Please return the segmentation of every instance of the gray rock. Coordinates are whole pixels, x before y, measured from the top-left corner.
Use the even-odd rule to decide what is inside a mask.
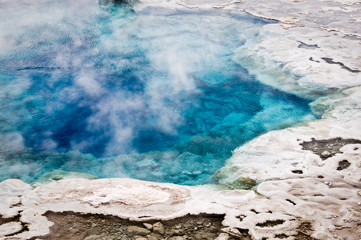
[[[203,219],[199,219],[197,220],[196,221],[197,226],[198,225],[202,225],[204,221]]]
[[[170,240],[183,240],[185,239],[181,236],[174,236],[170,238],[168,239]]]
[[[143,237],[136,237],[135,240],[149,240],[147,238]]]
[[[331,153],[328,151],[323,151],[321,154],[322,157],[327,158],[331,156]]]
[[[184,229],[176,229],[172,232],[176,235],[184,235],[185,231]]]
[[[175,232],[176,231],[178,230],[172,228],[168,228],[166,229],[164,234],[170,236],[176,235]]]
[[[91,235],[87,237],[83,240],[98,240],[102,238],[102,235]]]
[[[158,235],[150,234],[152,235],[147,236],[147,239],[150,240],[158,240],[161,238],[156,236]]]
[[[220,233],[216,239],[214,240],[228,240],[229,239],[229,235],[226,233]]]
[[[160,222],[156,222],[158,223],[153,224],[153,232],[157,234],[163,235],[165,231],[164,228],[163,224]]]
[[[195,239],[198,240],[203,240],[204,239],[202,233],[196,233],[194,236]]]
[[[208,227],[209,227],[213,224],[208,220],[203,222],[203,226]]]
[[[213,237],[212,233],[204,232],[197,232],[194,236],[195,239],[198,240],[214,240],[214,235]]]
[[[145,236],[151,233],[149,230],[141,227],[135,226],[128,226],[128,233],[135,235]]]
[[[142,224],[146,227],[145,228],[151,231],[153,229],[153,225],[148,223],[144,223]]]

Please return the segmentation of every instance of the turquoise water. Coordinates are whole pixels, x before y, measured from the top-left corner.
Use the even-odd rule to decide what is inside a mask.
[[[265,132],[290,126],[296,123],[314,118],[309,108],[308,101],[261,84],[242,67],[233,60],[234,52],[247,41],[256,41],[260,28],[269,22],[246,15],[222,11],[185,11],[148,8],[136,13],[124,5],[109,5],[90,0],[70,1],[47,0],[29,1],[0,0],[0,137],[0,180],[16,177],[31,183],[45,173],[56,169],[89,173],[99,177],[129,177],[146,180],[184,184],[201,184],[210,182],[212,174],[222,166],[235,148]]]

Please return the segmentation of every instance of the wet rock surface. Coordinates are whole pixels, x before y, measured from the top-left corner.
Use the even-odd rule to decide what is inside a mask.
[[[179,240],[206,240],[215,239],[220,236],[223,239],[237,239],[222,231],[222,227],[223,215],[204,215],[194,216],[190,215],[172,220],[159,222],[160,221],[153,221],[141,222],[125,220],[117,217],[95,214],[80,214],[72,212],[56,213],[52,212],[48,212],[44,215],[54,224],[51,228],[51,233],[46,236],[37,239],[63,239],[82,240],[103,239],[110,240],[121,239],[156,240],[160,239]],[[153,230],[149,230],[151,225]]]
[[[322,139],[318,140],[314,138],[311,139],[311,141],[305,141],[300,144],[303,148],[303,150],[309,150],[316,154],[320,156],[322,160],[325,160],[337,154],[337,153],[341,153],[343,152],[339,150],[346,145],[351,144],[360,144],[361,140],[355,139],[345,139],[338,137],[339,138],[326,139]]]
[[[340,171],[348,168],[351,164],[350,162],[346,160],[343,160],[339,162],[338,165],[337,170]]]

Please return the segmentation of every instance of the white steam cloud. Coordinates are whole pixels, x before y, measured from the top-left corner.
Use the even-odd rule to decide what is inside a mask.
[[[217,86],[227,75],[234,76],[234,70],[228,67],[232,50],[237,48],[240,29],[252,29],[251,32],[258,32],[253,23],[221,16],[203,15],[186,15],[156,16],[145,12],[136,14],[125,10],[103,11],[97,1],[85,0],[39,0],[35,1],[21,0],[0,0],[0,62],[13,71],[15,80],[6,77],[7,72],[0,72],[0,77],[14,83],[16,87],[9,83],[0,86],[0,100],[8,108],[1,111],[0,120],[5,120],[7,126],[0,126],[0,143],[12,145],[10,150],[18,153],[18,159],[10,159],[5,150],[0,152],[0,174],[7,171],[7,176],[18,177],[30,181],[34,176],[38,176],[50,166],[62,167],[67,170],[80,170],[101,176],[126,176],[124,168],[134,175],[138,171],[138,177],[145,179],[150,175],[161,180],[167,178],[187,178],[192,179],[204,172],[209,175],[217,166],[212,154],[199,155],[185,151],[181,153],[175,150],[139,154],[133,143],[143,130],[174,137],[180,128],[187,123],[182,111],[186,110],[195,95],[202,95],[205,88]],[[55,154],[32,162],[27,158],[26,139],[11,123],[15,122],[19,125],[33,117],[34,112],[50,116],[57,116],[53,124],[66,122],[84,130],[78,132],[70,127],[70,136],[77,136],[67,141],[71,151],[60,156]],[[62,143],[56,136],[58,130],[40,129],[42,138],[36,144],[39,150],[56,151]],[[92,155],[81,154],[96,144],[103,145],[104,156],[120,156],[94,159]],[[65,115],[70,112],[75,115],[77,110],[85,110],[84,119]],[[257,122],[265,116],[260,113],[253,121]],[[31,79],[32,72],[39,74],[39,78]],[[9,99],[20,99],[17,105]],[[62,112],[68,119],[62,119]],[[235,120],[232,114],[229,121]],[[67,162],[61,162],[67,157]]]

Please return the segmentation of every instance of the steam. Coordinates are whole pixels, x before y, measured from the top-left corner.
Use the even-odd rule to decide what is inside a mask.
[[[284,124],[292,124],[300,120],[313,118],[302,100],[275,96],[264,86],[253,80],[242,67],[233,62],[232,58],[242,39],[253,41],[264,22],[255,23],[243,16],[234,17],[219,16],[211,12],[194,14],[178,13],[154,15],[145,9],[137,14],[126,8],[98,5],[97,1],[83,0],[40,0],[36,1],[16,0],[0,0],[0,99],[2,106],[0,113],[0,180],[12,177],[32,181],[47,172],[57,169],[68,171],[82,171],[101,177],[121,177],[128,176],[148,180],[167,181],[184,184],[207,183],[210,177],[230,155],[234,148],[267,130],[275,129]]]

